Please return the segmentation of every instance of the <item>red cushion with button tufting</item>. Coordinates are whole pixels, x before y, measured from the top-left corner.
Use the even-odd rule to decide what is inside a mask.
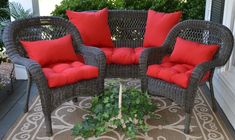
[[[141,54],[144,49],[143,47],[133,48],[128,48],[122,47],[124,48],[100,48],[104,53],[106,57],[106,63],[109,64],[124,64],[122,65],[129,64],[139,64],[139,59]]]
[[[148,68],[147,72],[147,76],[160,79],[166,81],[170,83],[173,83],[183,88],[187,88],[188,86],[190,77],[192,72],[195,67],[191,65],[185,64],[179,64],[171,62],[167,62],[167,60],[165,60],[169,57],[166,57],[164,62],[162,64],[158,64],[150,65]],[[209,75],[209,73],[208,73],[203,77],[203,81],[207,79],[208,79]]]
[[[63,63],[59,63],[47,66],[47,67],[42,68],[44,73],[46,77],[48,82],[48,86],[51,88],[58,87],[68,84],[72,84],[81,80],[85,80],[95,78],[99,77],[98,76],[98,68],[94,66],[88,65],[86,65],[78,61],[73,61],[75,62]]]
[[[114,48],[112,57],[112,61],[111,62],[115,64],[123,64],[121,65],[134,64],[135,62],[135,56],[134,49],[132,48]]]

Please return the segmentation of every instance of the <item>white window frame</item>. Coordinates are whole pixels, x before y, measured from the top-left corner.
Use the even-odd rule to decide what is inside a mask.
[[[234,48],[231,56],[228,62],[224,67],[216,69],[213,79],[215,93],[215,97],[220,106],[226,115],[228,119],[235,130],[235,119],[234,121],[235,115],[235,67],[235,50]],[[235,37],[235,1],[233,0],[225,0],[223,21],[223,25],[227,26],[232,32]],[[206,0],[209,1],[213,1],[211,0]],[[208,10],[208,6],[206,9]]]

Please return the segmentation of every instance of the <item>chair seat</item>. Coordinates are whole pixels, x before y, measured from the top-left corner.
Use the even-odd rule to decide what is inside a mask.
[[[139,59],[141,52],[145,49],[141,47],[135,48],[129,48],[123,47],[121,48],[101,48],[101,49],[104,53],[106,57],[106,63],[109,64],[117,64],[124,65],[135,64],[139,64]]]
[[[175,84],[183,88],[187,88],[188,86],[190,77],[192,72],[195,67],[195,66],[190,65],[186,64],[179,64],[167,61],[166,63],[166,59],[160,64],[156,64],[148,66],[147,72],[147,76],[154,78],[160,79],[165,81],[171,83]],[[207,80],[209,77],[209,73],[208,73],[203,77],[203,81]]]
[[[55,64],[42,68],[44,73],[46,77],[48,82],[48,86],[51,88],[63,86],[68,84],[72,84],[81,80],[85,80],[95,78],[99,77],[98,76],[98,68],[94,66],[89,65],[85,65],[84,63],[77,61],[73,61],[75,62],[59,63]]]

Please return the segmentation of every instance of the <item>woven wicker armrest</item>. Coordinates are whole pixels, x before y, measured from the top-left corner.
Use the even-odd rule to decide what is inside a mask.
[[[139,63],[140,61],[140,65],[141,73],[144,74],[145,74],[147,69],[148,65],[160,63],[164,55],[165,56],[167,53],[167,48],[163,46],[162,47],[148,48],[144,49],[144,50],[141,54],[140,59]]]
[[[85,63],[89,65],[97,66],[99,68],[99,72],[100,76],[104,77],[106,64],[106,58],[104,54],[100,49],[94,47],[88,46],[90,47],[85,46],[81,46],[79,49],[85,60]]]
[[[215,60],[211,61],[208,61],[200,64],[195,67],[192,73],[190,78],[189,85],[198,86],[201,81],[208,71],[209,72],[211,70],[212,70],[217,67],[218,67],[219,62]]]
[[[15,57],[11,60],[16,64],[18,64],[26,67],[27,72],[30,72],[27,74],[31,74],[28,76],[30,76],[34,79],[37,84],[37,85],[47,87],[48,84],[45,76],[40,65],[38,63],[31,59],[29,59],[22,57],[18,56],[16,57]]]

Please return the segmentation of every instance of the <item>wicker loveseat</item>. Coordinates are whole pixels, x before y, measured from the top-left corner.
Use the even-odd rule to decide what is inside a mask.
[[[107,8],[97,11],[76,12],[68,10],[67,9],[66,13],[72,23],[76,26],[80,33],[84,44],[84,46],[91,46],[96,47],[103,51],[106,57],[106,78],[140,78],[141,76],[140,74],[139,59],[145,47],[158,47],[162,45],[152,45],[146,46],[144,42],[148,24],[149,24],[148,19],[149,13],[158,14],[158,18],[156,20],[162,24],[167,24],[167,28],[163,28],[165,29],[164,35],[158,35],[162,33],[152,35],[158,38],[162,38],[158,36],[164,36],[162,40],[164,41],[165,37],[172,27],[179,21],[182,13],[180,11],[172,13],[162,13],[156,12],[152,10],[147,11],[141,10],[109,10]],[[84,37],[88,36],[87,32],[89,32],[93,25],[88,26],[84,29],[84,25],[85,23],[89,24],[96,21],[84,22],[82,26],[82,20],[84,20],[84,17],[87,18],[86,16],[90,14],[97,16],[103,15],[104,13],[108,15],[101,20],[108,20],[103,23],[108,25],[104,27],[105,33],[107,27],[108,32],[110,31],[109,35],[105,36],[107,38],[113,38],[109,40],[111,41],[112,47],[99,46],[98,47],[99,43],[92,45],[87,45],[86,38]],[[89,40],[95,40],[100,37],[98,35],[94,35],[97,32],[93,32],[94,34],[88,34],[93,37]],[[98,32],[101,32],[100,34],[102,36],[102,29],[97,29]],[[168,25],[168,20],[172,20],[169,26]],[[162,26],[158,26],[153,28],[156,29]],[[164,20],[161,18],[164,17]],[[172,19],[169,17],[173,17]],[[97,26],[98,28],[101,26]],[[154,20],[151,21],[155,22]]]
[[[147,12],[145,11],[130,11],[132,10],[124,11],[120,11],[110,10],[108,19],[109,25],[113,39],[114,37],[113,42],[116,48],[125,47],[134,48],[143,47],[143,40],[144,36],[147,17]],[[106,65],[106,77],[111,78],[117,78],[115,77],[124,78],[140,78],[140,69],[138,64],[124,65],[113,64],[110,64]]]

